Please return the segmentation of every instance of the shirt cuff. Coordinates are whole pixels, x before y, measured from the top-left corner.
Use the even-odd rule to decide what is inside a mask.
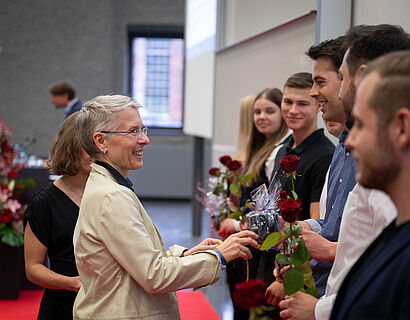
[[[306,222],[314,232],[319,233],[322,229],[322,225],[317,221],[319,220],[312,219],[308,219],[303,221]]]
[[[216,252],[219,257],[221,261],[221,270],[225,270],[226,268],[226,263],[225,259],[222,254],[221,254],[219,250],[215,249],[209,249],[212,251]]]
[[[332,311],[336,296],[336,294],[334,294],[329,296],[325,296],[319,299],[315,307],[315,318],[318,319],[323,320],[327,320],[330,318],[331,312]]]
[[[236,232],[240,232],[241,230],[240,221],[236,220],[234,222],[234,227]]]

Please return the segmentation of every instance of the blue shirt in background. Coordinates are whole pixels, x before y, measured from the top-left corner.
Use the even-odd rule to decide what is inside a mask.
[[[317,232],[329,241],[338,241],[339,231],[344,207],[349,193],[356,184],[355,177],[357,171],[354,160],[350,151],[346,148],[345,143],[348,133],[344,129],[339,136],[339,142],[335,150],[330,167],[328,182],[326,208],[326,213],[325,218],[316,220],[310,219],[305,221],[311,226],[313,231]],[[319,297],[325,294],[327,280],[333,265],[333,261],[323,261],[311,260],[311,265],[316,285],[319,291]]]

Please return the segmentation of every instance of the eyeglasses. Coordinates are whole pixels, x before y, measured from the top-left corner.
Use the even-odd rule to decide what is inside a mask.
[[[101,133],[112,134],[120,134],[118,133],[129,134],[131,135],[135,138],[141,138],[143,132],[146,137],[148,134],[148,127],[142,127],[142,128],[138,130],[126,131],[100,131]]]

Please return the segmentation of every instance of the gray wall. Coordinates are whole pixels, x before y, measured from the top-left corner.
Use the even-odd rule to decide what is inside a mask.
[[[84,101],[101,94],[114,93],[126,93],[127,67],[126,63],[127,47],[127,25],[172,25],[183,26],[185,0],[46,0],[28,1],[0,0],[0,113],[13,129],[12,143],[26,143],[27,139],[36,139],[36,143],[28,146],[29,153],[42,157],[47,157],[50,144],[64,118],[64,112],[53,107],[49,100],[48,87],[53,82],[67,80],[76,88],[78,98]],[[192,191],[192,137],[182,137],[150,136],[152,144],[147,149],[144,159],[144,168],[133,176],[134,180],[141,175],[151,177],[151,181],[142,188],[136,183],[136,192],[141,191],[143,196],[189,197]],[[158,189],[158,183],[164,178],[168,180],[177,179],[179,186],[168,190],[168,185]],[[166,160],[173,159],[173,163],[165,161],[161,164],[164,176],[160,177],[157,173],[158,159]],[[179,177],[180,171],[185,173],[183,177]]]

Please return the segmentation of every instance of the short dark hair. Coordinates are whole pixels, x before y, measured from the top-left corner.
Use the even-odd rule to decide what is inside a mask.
[[[374,72],[378,74],[380,78],[372,89],[367,101],[369,106],[376,112],[380,129],[386,128],[391,122],[398,109],[403,108],[410,109],[410,50],[394,52],[385,55],[369,63],[368,67],[363,72],[363,78]]]
[[[65,82],[58,82],[60,83],[56,83],[49,86],[49,91],[51,95],[61,95],[68,94],[68,99],[71,100],[75,98],[75,91],[73,87],[69,84]]]
[[[347,49],[345,45],[345,36],[336,37],[338,38],[323,41],[320,43],[312,46],[304,53],[308,56],[313,60],[317,60],[323,57],[329,58],[332,64],[334,72],[338,73],[339,68],[342,63],[344,54]]]
[[[307,72],[299,72],[301,73],[296,73],[290,76],[287,80],[284,85],[284,88],[289,88],[306,89],[310,89],[313,85],[312,74]]]
[[[386,24],[381,24],[372,26],[365,25],[361,25],[350,28],[345,35],[345,44],[350,50],[347,59],[347,63],[350,75],[354,75],[359,66],[390,52],[410,49],[410,36],[401,26]]]
[[[73,176],[77,174],[82,161],[81,146],[78,138],[77,131],[76,122],[79,112],[75,112],[66,119],[61,126],[57,135],[52,143],[48,160],[48,164],[54,173],[58,175],[68,175]]]

